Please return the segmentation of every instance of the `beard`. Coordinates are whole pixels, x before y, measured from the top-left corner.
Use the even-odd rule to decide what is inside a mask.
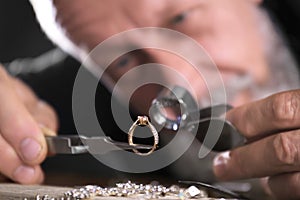
[[[259,88],[253,85],[252,90],[255,98],[259,98],[275,93],[287,90],[296,89],[299,87],[299,73],[297,63],[293,57],[291,52],[287,46],[286,41],[283,35],[278,28],[273,25],[270,18],[267,13],[263,10],[258,10],[257,15],[260,19],[260,30],[265,42],[264,46],[265,53],[267,60],[268,64],[270,67],[271,77],[266,83],[266,84]]]
[[[263,45],[264,55],[266,59],[270,74],[269,78],[262,83],[257,83],[249,74],[237,75],[231,78],[232,79],[224,83],[224,85],[214,88],[214,100],[215,104],[229,104],[234,106],[238,106],[248,102],[260,99],[280,92],[299,88],[300,83],[299,76],[299,70],[296,62],[286,43],[285,38],[278,28],[274,24],[266,11],[260,8],[254,11],[256,14],[259,25],[259,30],[264,43]],[[212,106],[211,96],[207,95],[202,96],[199,103],[200,107],[205,107]],[[226,100],[222,95],[218,96],[219,91],[221,91],[225,88],[226,94]]]

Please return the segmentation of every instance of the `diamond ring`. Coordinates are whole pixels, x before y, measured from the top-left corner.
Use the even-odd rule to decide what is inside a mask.
[[[137,126],[148,126],[151,131],[154,137],[154,141],[153,146],[150,151],[146,152],[147,153],[142,153],[136,149],[133,149],[133,150],[136,154],[146,156],[146,155],[150,155],[156,149],[159,142],[159,138],[158,133],[156,129],[150,122],[147,116],[138,116],[138,118],[133,124],[130,128],[128,132],[128,141],[129,145],[134,146],[133,139],[134,132]]]

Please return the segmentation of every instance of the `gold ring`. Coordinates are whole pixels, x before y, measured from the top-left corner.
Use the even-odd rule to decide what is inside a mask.
[[[133,150],[136,154],[145,156],[151,154],[156,149],[159,142],[159,138],[157,130],[155,128],[150,122],[147,116],[138,116],[138,118],[133,124],[130,128],[128,132],[128,141],[129,145],[133,146],[137,145],[133,143],[133,135],[136,127],[139,126],[145,126],[149,127],[154,137],[154,141],[153,146],[150,151],[146,153],[142,153],[137,150],[138,149],[133,149]]]

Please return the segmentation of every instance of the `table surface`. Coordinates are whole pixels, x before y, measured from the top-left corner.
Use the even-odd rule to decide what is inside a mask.
[[[63,193],[73,188],[63,187],[50,186],[38,185],[28,185],[10,184],[6,184],[2,183],[1,185],[0,183],[0,199],[11,200],[36,200],[37,196],[38,195],[42,196],[46,194],[51,198],[56,198],[58,199],[62,197],[63,197]],[[138,197],[94,197],[91,199],[96,200],[123,200],[138,199],[142,199]],[[177,200],[181,198],[163,197],[160,199],[169,200]],[[214,198],[198,198],[201,200],[211,200]]]
[[[36,199],[36,194],[43,195],[47,194],[53,197],[59,197],[72,188],[87,185],[98,185],[102,187],[114,186],[117,182],[126,182],[129,180],[136,183],[148,184],[153,181],[156,181],[166,186],[177,184],[177,179],[163,172],[158,173],[140,174],[128,174],[112,170],[104,166],[100,166],[98,161],[95,162],[85,156],[69,157],[71,156],[63,157],[50,158],[42,165],[45,173],[45,181],[43,185],[23,185],[12,183],[0,183],[0,199],[13,200],[19,199],[24,200],[24,198],[31,199]],[[271,199],[263,194],[260,187],[252,187],[252,193],[250,197],[253,199]],[[124,200],[130,198],[110,197],[96,197],[95,200],[99,199]]]

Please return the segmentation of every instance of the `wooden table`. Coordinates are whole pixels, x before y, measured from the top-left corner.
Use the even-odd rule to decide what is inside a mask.
[[[28,185],[11,184],[7,183],[7,184],[2,183],[1,185],[0,183],[0,199],[7,200],[22,200],[26,199],[30,200],[32,199],[36,199],[36,195],[40,194],[41,195],[48,194],[52,196],[53,197],[59,197],[60,195],[72,188],[62,187],[45,186],[35,185],[28,186]]]
[[[0,200],[23,200],[27,197],[27,200],[36,199],[36,194],[42,195],[47,194],[52,196],[50,197],[59,197],[72,188],[90,184],[95,185],[99,185],[103,187],[113,186],[118,182],[126,182],[130,180],[133,182],[147,184],[153,181],[157,181],[161,184],[168,186],[174,184],[178,184],[176,180],[166,173],[162,172],[145,174],[141,175],[137,174],[128,174],[114,171],[109,168],[102,165],[96,160],[91,159],[91,157],[87,155],[81,155],[77,156],[60,156],[48,159],[43,165],[46,177],[44,185],[35,185],[29,186],[10,183],[0,183]],[[269,199],[263,195],[259,189],[254,189],[254,197],[252,194],[253,199]],[[102,197],[96,197],[95,200],[101,200],[105,199],[110,200],[125,200],[130,198]]]
[[[42,196],[46,194],[50,196],[49,197],[58,199],[63,196],[64,192],[65,192],[71,189],[72,188],[62,187],[47,186],[37,185],[33,185],[27,186],[29,185],[9,184],[0,184],[0,199],[11,200],[36,200],[36,195],[40,195]],[[132,198],[126,197],[94,197],[93,200],[124,200],[141,199],[137,197],[130,197]],[[175,200],[175,198],[168,197],[164,197],[161,199],[168,200]],[[200,200],[212,200],[212,198],[200,198]],[[176,198],[177,200],[180,198]]]

